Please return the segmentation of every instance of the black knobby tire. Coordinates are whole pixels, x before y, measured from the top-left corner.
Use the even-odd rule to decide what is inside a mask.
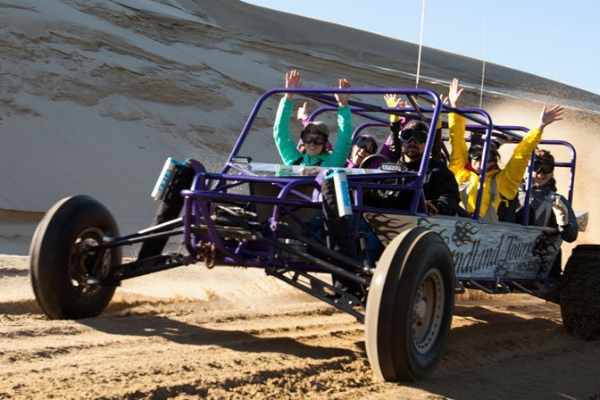
[[[563,324],[567,331],[572,334],[587,340],[600,339],[600,245],[579,245],[574,249],[565,267],[563,278],[560,287],[560,302]]]
[[[387,381],[415,381],[429,376],[440,360],[448,339],[454,306],[455,273],[452,255],[441,237],[436,233],[421,227],[415,227],[400,233],[387,247],[379,261],[368,292],[365,321],[365,335],[367,355],[376,376]]]
[[[45,215],[39,224],[33,236],[30,248],[30,269],[31,281],[36,300],[46,315],[53,319],[78,319],[98,316],[106,308],[114,293],[115,287],[106,287],[96,284],[90,284],[85,281],[89,278],[107,278],[113,267],[121,263],[121,248],[95,252],[86,251],[87,246],[100,244],[102,236],[119,236],[118,227],[111,213],[101,204],[91,197],[81,195],[63,199],[55,204]]]

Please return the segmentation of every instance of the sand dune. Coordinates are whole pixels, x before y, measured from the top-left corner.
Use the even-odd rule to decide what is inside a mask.
[[[414,86],[418,46],[378,35],[256,7],[235,0],[167,3],[126,0],[100,2],[98,7],[89,7],[85,1],[68,2],[49,0],[42,3],[31,0],[18,3],[0,2],[6,46],[2,47],[0,115],[4,134],[0,135],[0,148],[9,149],[0,160],[0,209],[42,213],[61,198],[76,194],[88,194],[103,202],[116,217],[123,233],[147,227],[156,207],[149,195],[166,157],[181,159],[192,157],[202,161],[209,170],[219,170],[260,93],[283,85],[283,74],[291,68],[300,68],[306,86],[325,87],[335,85],[337,77],[348,77],[355,87]],[[600,171],[593,154],[597,123],[600,117],[600,96],[490,63],[486,68],[483,105],[497,124],[533,126],[543,103],[567,105],[566,120],[549,128],[544,137],[551,139],[566,138],[574,143],[579,152],[574,208],[590,211],[590,232],[580,236],[581,243],[592,243],[600,216],[592,211],[598,190],[587,185],[588,177]],[[422,57],[421,87],[445,92],[448,81],[458,75],[466,89],[464,106],[479,106],[481,61],[427,48]],[[258,149],[275,150],[269,135],[253,144]],[[267,131],[273,116],[269,116],[261,121]],[[22,235],[7,228],[2,237]],[[27,254],[23,246],[18,254]]]
[[[41,3],[30,0],[16,6],[9,2],[2,3],[2,22],[8,46],[3,46],[1,118],[4,133],[0,138],[0,147],[11,150],[0,161],[2,170],[11,172],[0,175],[0,205],[1,209],[43,212],[58,199],[79,192],[99,198],[121,220],[148,220],[156,207],[148,196],[164,159],[169,156],[183,159],[192,155],[216,170],[234,141],[259,94],[283,84],[283,73],[293,67],[302,70],[306,86],[333,86],[338,76],[347,76],[356,87],[413,86],[416,67],[416,45],[315,20],[259,9],[238,1],[180,1],[172,5],[134,1],[101,2],[102,6],[89,8],[84,1],[49,0]],[[508,101],[524,100],[528,107],[510,106],[511,124],[530,124],[538,117],[540,101],[561,102],[574,108],[573,118],[586,108],[593,111],[588,118],[595,119],[600,111],[600,97],[555,82],[490,64],[485,75],[490,107],[496,109]],[[471,101],[477,100],[481,70],[479,61],[427,48],[423,55],[422,86],[444,91],[452,76],[459,76],[465,86],[472,87]],[[569,118],[562,127],[572,125]],[[505,123],[503,114],[498,122]]]

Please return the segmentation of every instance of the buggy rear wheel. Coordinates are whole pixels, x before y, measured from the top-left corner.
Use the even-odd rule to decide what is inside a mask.
[[[421,227],[416,227],[401,233],[388,245],[379,261],[369,289],[366,308],[365,325],[365,335],[367,355],[376,376],[387,381],[413,381],[425,378],[433,371],[440,359],[446,344],[450,329],[454,304],[455,277],[453,260],[449,249],[438,234]]]
[[[600,245],[580,245],[574,248],[566,265],[560,288],[560,302],[563,324],[568,332],[584,339],[589,340],[600,338]]]
[[[46,315],[53,319],[78,319],[98,316],[106,307],[112,298],[116,287],[106,287],[89,282],[95,278],[100,279],[108,277],[113,267],[121,263],[121,248],[98,251],[90,251],[88,247],[100,244],[103,236],[119,236],[119,231],[114,218],[104,206],[91,197],[85,196],[75,196],[59,201],[49,210],[39,224],[33,236],[30,248],[30,269],[31,281],[36,300]]]

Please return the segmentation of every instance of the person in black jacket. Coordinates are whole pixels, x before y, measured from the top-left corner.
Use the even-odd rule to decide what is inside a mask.
[[[436,160],[432,157],[429,161],[424,182],[423,189],[429,215],[441,214],[446,215],[457,215],[461,210],[459,206],[460,199],[458,187],[455,177],[443,161]],[[406,171],[418,171],[421,163],[429,130],[428,126],[424,121],[412,120],[407,123],[402,130],[392,124],[392,139],[390,145],[391,159],[401,164]],[[374,206],[398,209],[408,209],[412,200],[412,193],[404,193],[398,192],[388,196],[382,197],[374,193],[367,196],[365,201]]]
[[[575,241],[578,236],[578,222],[570,203],[565,197],[557,193],[556,182],[553,176],[555,161],[553,156],[549,151],[537,149],[534,154],[534,166],[532,174],[532,183],[530,196],[529,225],[555,227],[563,240],[570,243]],[[523,206],[526,198],[525,183],[522,181],[518,196],[520,205],[517,209],[517,221],[522,221],[524,216]],[[549,273],[549,278],[557,278],[561,276],[562,253],[560,251]]]
[[[423,189],[428,215],[456,215],[460,213],[458,185],[453,173],[449,170],[444,162],[435,160],[430,158],[424,181]],[[418,171],[424,154],[425,145],[429,131],[428,125],[422,121],[412,120],[406,124],[404,128],[396,133],[390,146],[390,150],[405,171]],[[326,243],[329,248],[350,257],[357,256],[350,253],[351,245],[351,233],[348,227],[348,217],[340,217],[338,212],[333,179],[324,179],[322,185],[324,223]],[[413,196],[420,193],[411,192],[393,191],[383,194],[379,191],[370,191],[363,195],[365,205],[377,207],[396,209],[409,209]],[[360,297],[364,292],[360,285],[349,279],[339,276],[333,275],[334,286],[340,289],[356,295]]]
[[[530,198],[529,225],[546,226],[558,228],[560,234],[563,240],[570,243],[575,241],[578,236],[578,226],[577,219],[569,201],[563,196],[557,193],[556,185],[556,181],[553,176],[555,162],[553,156],[549,151],[537,149],[534,155],[534,168],[532,174],[532,185]],[[525,199],[524,182],[522,182],[519,197],[520,206],[517,210],[518,220],[522,222],[523,216],[523,206]]]

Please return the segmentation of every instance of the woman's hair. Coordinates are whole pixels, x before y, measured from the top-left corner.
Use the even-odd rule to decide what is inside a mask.
[[[553,155],[549,151],[545,150],[536,149],[534,153],[534,162],[533,169],[536,173],[542,172],[545,174],[552,174],[554,170],[555,165],[555,161]]]
[[[547,164],[553,166],[555,165],[555,160],[552,154],[548,150],[536,149],[534,155],[534,162],[539,163]]]
[[[319,134],[324,136],[327,141],[328,139],[329,133],[329,129],[328,127],[324,122],[320,121],[310,121],[304,128],[301,133],[301,138],[304,139],[305,134],[314,133]]]

